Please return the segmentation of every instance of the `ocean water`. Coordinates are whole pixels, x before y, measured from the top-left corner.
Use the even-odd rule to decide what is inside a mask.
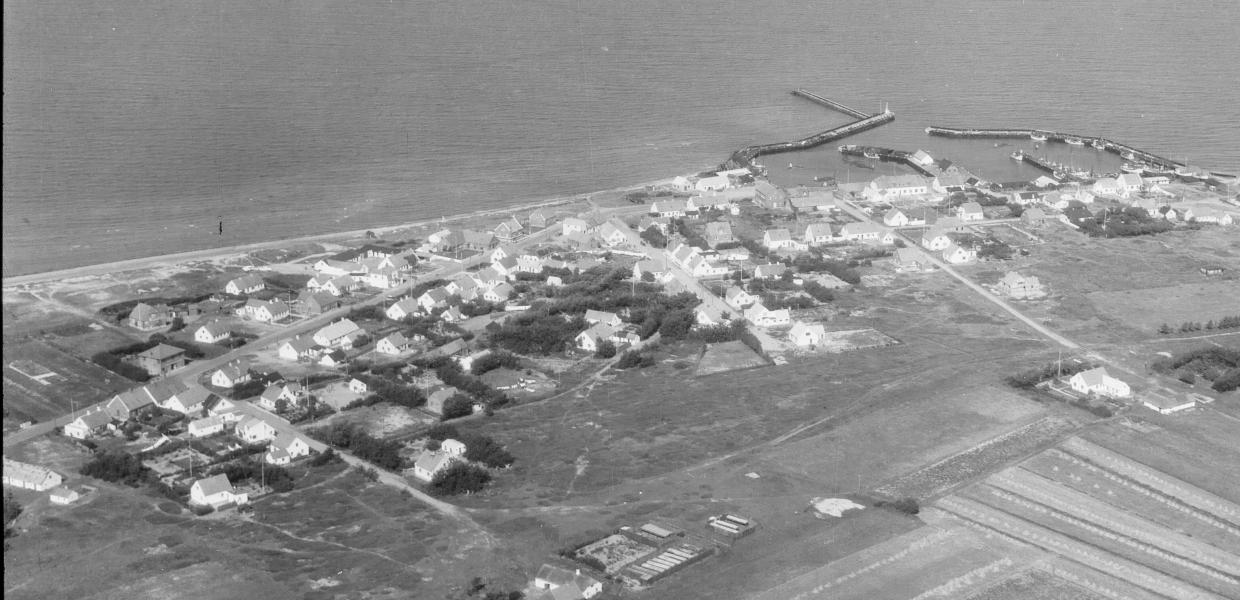
[[[925,136],[926,125],[1038,127],[1107,137],[1209,168],[1240,172],[1240,105],[1234,98],[1240,76],[1240,2],[1170,3],[1142,0],[905,3],[681,0],[677,2],[581,0],[479,1],[300,2],[81,0],[10,0],[4,18],[3,269],[6,276],[164,253],[403,222],[620,186],[708,168],[746,144],[797,138],[851,120],[788,94],[800,86],[868,111],[889,103],[898,120],[846,141],[926,151],[957,161],[995,180],[1031,178],[1034,173],[1007,158],[1011,147]],[[862,169],[843,161],[834,147],[766,158],[776,182],[793,183],[824,174],[859,181],[897,168]],[[1106,171],[1119,165],[1112,156],[1057,148],[1058,158]],[[218,219],[225,221],[225,236],[214,235]]]

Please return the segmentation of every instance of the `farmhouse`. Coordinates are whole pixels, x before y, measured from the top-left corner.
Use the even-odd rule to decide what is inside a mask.
[[[881,176],[871,181],[865,190],[865,194],[874,199],[883,199],[925,194],[929,191],[926,180],[919,176],[908,174],[910,175],[899,175]]]
[[[186,354],[185,349],[163,343],[159,344],[135,356],[137,364],[146,369],[151,376],[162,376],[178,368],[185,366],[190,362]]]
[[[1094,393],[1102,396],[1123,398],[1128,397],[1131,393],[1130,387],[1124,382],[1109,375],[1105,368],[1099,367],[1078,373],[1072,376],[1069,383],[1073,390],[1083,394]]]
[[[64,479],[58,474],[41,466],[19,462],[3,457],[3,485],[5,485],[38,491],[45,491],[60,485]]]
[[[49,499],[52,504],[61,505],[68,505],[79,500],[82,496],[82,491],[66,485],[55,487],[49,494]]]
[[[106,431],[112,422],[112,418],[104,411],[99,410],[83,414],[64,426],[63,431],[66,436],[84,440]]]
[[[250,274],[231,280],[225,285],[224,292],[231,295],[240,295],[254,293],[265,289],[265,282],[260,276]]]
[[[313,337],[315,343],[323,347],[332,348],[351,349],[355,340],[363,336],[365,332],[350,319],[344,318],[325,327],[316,332]]]
[[[542,564],[534,579],[534,587],[543,593],[537,596],[532,596],[530,600],[542,600],[548,598],[556,600],[565,599],[590,599],[602,592],[602,583],[595,579],[586,575],[582,575],[579,569],[571,570],[548,564]]]
[[[799,347],[814,346],[821,344],[824,339],[826,334],[824,326],[819,323],[810,324],[797,320],[789,331],[789,339]]]
[[[216,319],[199,327],[195,332],[194,337],[195,341],[202,343],[216,343],[230,338],[231,334],[230,330]]]
[[[255,299],[251,299],[247,301],[242,310],[243,314],[257,321],[264,322],[274,322],[288,317],[290,313],[288,306],[282,302],[277,300],[266,301]]]
[[[893,259],[893,263],[899,270],[906,271],[910,271],[921,270],[925,261],[923,254],[912,248],[900,248],[895,251]]]
[[[232,504],[242,505],[248,503],[248,495],[243,493],[236,493],[231,483],[225,474],[221,473],[213,476],[195,481],[190,490],[190,503],[199,506],[210,506],[217,509],[222,506]]]
[[[998,282],[998,289],[1002,294],[1015,299],[1024,299],[1041,297],[1046,294],[1037,276],[1024,276],[1014,271],[1010,271]]]
[[[579,349],[589,352],[597,352],[601,344],[605,341],[609,340],[615,333],[615,328],[603,323],[596,323],[586,330],[578,334],[575,339],[575,343]]]
[[[780,228],[765,231],[763,237],[763,246],[772,250],[776,250],[795,247],[797,244],[787,229]]]
[[[424,451],[415,462],[414,469],[414,476],[425,482],[429,482],[433,480],[436,475],[451,466],[456,459],[452,456],[445,453],[439,453]]]
[[[119,421],[126,421],[139,412],[153,405],[153,400],[140,388],[136,388],[121,393],[115,396],[105,405],[104,410],[112,419]]]
[[[148,331],[163,328],[171,325],[176,315],[172,308],[164,304],[150,305],[140,302],[132,310],[128,318],[128,322],[131,327],[144,331]]]

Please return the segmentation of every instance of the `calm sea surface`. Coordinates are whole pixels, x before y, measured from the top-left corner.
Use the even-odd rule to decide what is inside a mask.
[[[1033,177],[991,141],[956,141],[925,136],[925,125],[1034,127],[1101,135],[1209,168],[1240,172],[1240,3],[1232,1],[1171,3],[1153,0],[988,2],[957,0],[915,3],[679,0],[675,2],[588,0],[500,2],[139,1],[133,0],[7,0],[4,19],[3,244],[5,276],[163,253],[403,222],[635,183],[709,168],[745,144],[792,139],[851,120],[788,94],[801,86],[868,111],[889,103],[898,121],[848,141],[927,151],[1000,180]],[[858,181],[893,169],[868,170],[843,162],[832,147],[767,158],[773,178],[785,184],[827,174]],[[1091,151],[1058,149],[1062,159],[1113,171],[1116,161]],[[214,235],[218,218],[225,220],[225,236]]]

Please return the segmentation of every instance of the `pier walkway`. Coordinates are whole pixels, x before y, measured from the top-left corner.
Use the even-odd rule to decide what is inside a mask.
[[[942,175],[942,170],[935,164],[923,164],[913,159],[914,152],[878,147],[851,145],[842,145],[837,149],[843,154],[849,156],[860,156],[868,158],[877,157],[877,161],[896,162],[903,164],[928,177],[937,177]]]
[[[836,110],[857,119],[863,119],[869,117],[870,115],[847,106],[839,102],[826,98],[803,89],[797,89],[792,92],[793,95],[805,98],[819,104]]]
[[[726,164],[730,168],[750,167],[754,158],[765,155],[809,149],[836,140],[841,139],[884,124],[894,120],[895,114],[889,111],[864,118],[854,122],[809,136],[795,141],[749,146],[735,152]]]

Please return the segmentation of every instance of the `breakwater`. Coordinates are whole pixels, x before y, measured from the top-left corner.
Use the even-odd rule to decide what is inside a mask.
[[[752,160],[759,156],[808,149],[833,141],[841,139],[884,124],[894,120],[895,116],[889,109],[881,113],[861,118],[854,122],[793,141],[748,146],[737,151],[723,164],[727,168],[744,168],[752,166]],[[816,95],[812,100],[820,104],[831,101]],[[807,97],[808,93],[798,90],[798,96]]]
[[[928,135],[961,138],[1032,138],[1035,134],[1044,137],[1047,142],[1058,142],[1065,143],[1070,138],[1081,140],[1086,145],[1120,155],[1127,160],[1140,161],[1154,166],[1172,169],[1186,166],[1184,163],[1163,157],[1134,147],[1101,137],[1083,136],[1067,133],[1028,129],[998,129],[952,128],[931,126],[924,129]]]
[[[838,111],[858,119],[863,119],[869,116],[868,114],[845,105],[837,101],[826,98],[803,89],[797,89],[792,92],[793,95],[807,99],[819,104]]]
[[[888,162],[897,162],[903,164],[928,177],[937,177],[943,173],[933,162],[927,163],[920,162],[914,158],[914,153],[906,151],[879,147],[852,145],[842,145],[837,149],[843,154],[849,156],[858,156]]]

